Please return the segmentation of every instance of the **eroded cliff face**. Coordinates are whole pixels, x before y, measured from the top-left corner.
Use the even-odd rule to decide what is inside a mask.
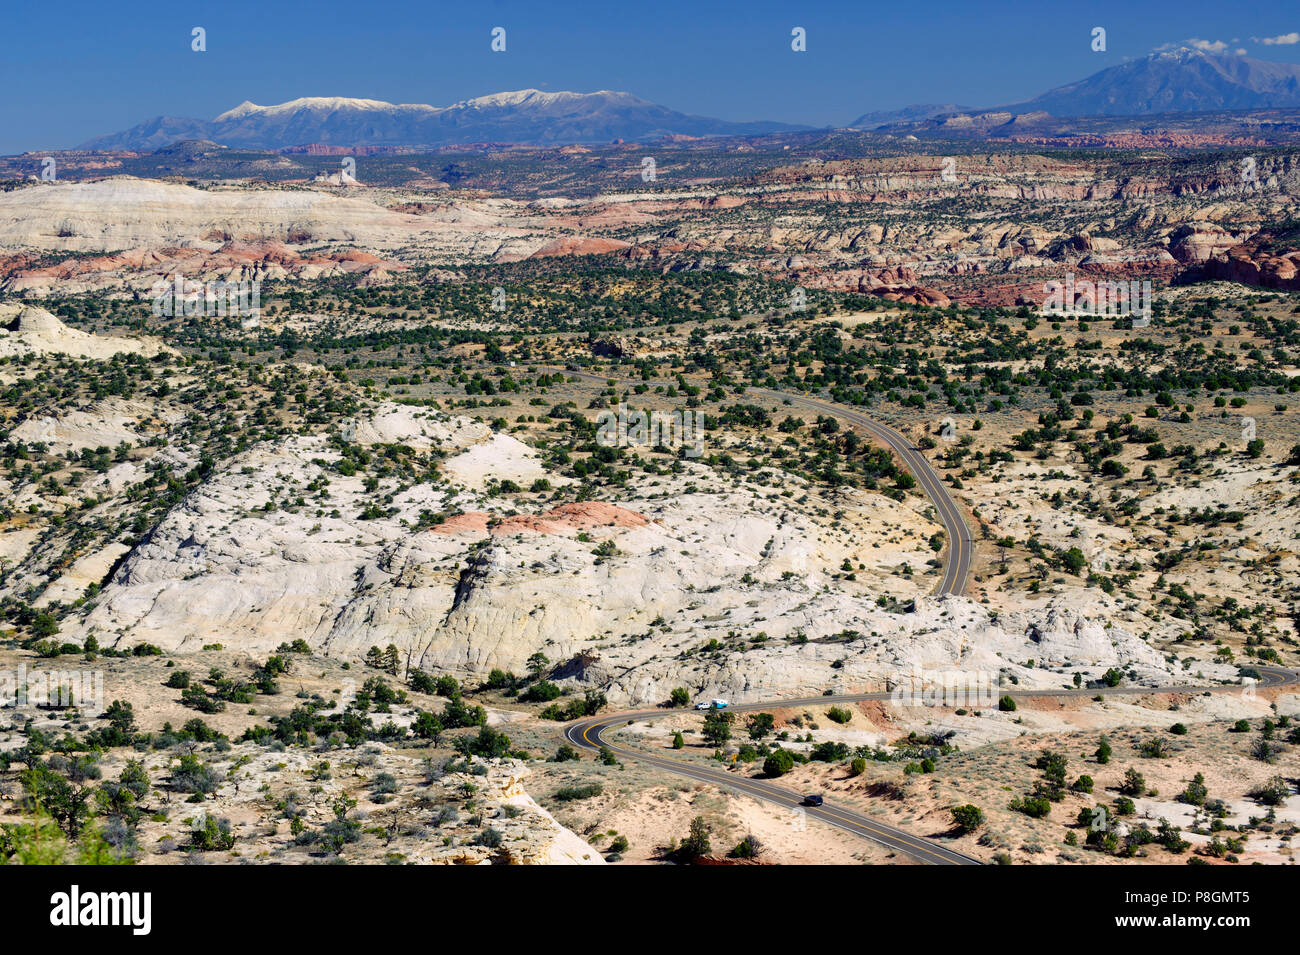
[[[1279,290],[1300,290],[1300,251],[1277,243],[1274,236],[1268,233],[1259,233],[1240,243],[1233,243],[1216,249],[1202,261],[1200,268],[1192,273],[1189,278],[1225,281]]]
[[[916,155],[798,163],[744,176],[645,192],[607,192],[584,198],[517,199],[420,187],[315,186],[310,190],[225,185],[206,189],[125,177],[20,189],[0,197],[0,244],[13,251],[0,260],[0,291],[28,297],[92,290],[137,294],[176,272],[196,281],[339,280],[362,288],[401,282],[404,271],[431,263],[508,262],[592,255],[669,272],[711,270],[767,275],[810,287],[860,292],[909,305],[1016,304],[1015,278],[1075,269],[1095,274],[1164,279],[1223,255],[1265,224],[1294,217],[1300,190],[1300,156],[1287,152],[1182,161],[1158,154],[1080,160],[994,153],[955,156]],[[1269,268],[1258,273],[1239,264],[1215,274],[1250,283],[1277,281]],[[49,252],[105,252],[50,262]]]
[[[271,278],[293,275],[307,278],[370,271],[382,257],[321,251],[323,246],[363,247],[381,251],[418,244],[426,249],[471,258],[497,254],[528,235],[529,213],[517,202],[468,198],[435,201],[419,215],[386,208],[384,194],[361,188],[331,192],[318,189],[222,186],[201,189],[181,184],[122,176],[94,181],[37,185],[0,195],[0,246],[19,256],[28,251],[103,252],[109,255],[37,267],[20,257],[8,260],[5,271],[13,273],[6,290],[38,293],[77,290],[77,282],[88,288],[109,287],[133,272],[162,273],[179,268],[190,278],[259,270]],[[546,239],[525,240],[526,253],[541,247]]]

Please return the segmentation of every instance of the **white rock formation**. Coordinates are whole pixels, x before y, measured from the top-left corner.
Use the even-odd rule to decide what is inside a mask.
[[[366,493],[362,475],[345,477],[329,466],[339,455],[321,438],[297,437],[279,446],[261,445],[229,461],[175,509],[124,561],[86,615],[64,628],[125,645],[146,642],[187,650],[215,642],[261,654],[299,636],[322,652],[356,660],[372,646],[397,645],[409,666],[479,677],[496,666],[522,673],[532,652],[543,651],[568,679],[604,687],[616,702],[657,703],[675,686],[738,699],[838,690],[878,689],[925,666],[1013,674],[1025,685],[1061,685],[1073,671],[1092,677],[1112,666],[1132,665],[1139,676],[1164,676],[1168,666],[1143,640],[1105,618],[1111,606],[1075,606],[1062,602],[999,617],[967,598],[925,598],[933,580],[897,576],[898,566],[924,567],[933,526],[920,503],[901,504],[879,495],[853,491],[836,498],[837,520],[822,518],[805,502],[689,464],[684,474],[657,478],[616,501],[571,504],[532,515],[505,516],[518,505],[507,497],[484,500],[447,468],[449,480]],[[533,451],[477,424],[385,404],[348,427],[352,439],[442,447],[450,464],[487,447],[505,470],[536,467]],[[917,600],[915,613],[890,612],[876,603],[879,595]],[[467,512],[431,529],[413,531],[423,511],[433,513]],[[390,514],[362,520],[364,508],[391,490]],[[854,582],[835,575],[845,558],[863,566]],[[324,478],[327,497],[305,488]]]
[[[154,340],[134,338],[98,336],[70,328],[49,312],[37,307],[12,303],[0,303],[0,357],[35,353],[40,354],[59,353],[73,357],[101,360],[111,358],[114,354],[126,353],[153,356],[170,349]]]
[[[303,189],[227,186],[199,189],[180,184],[121,176],[97,181],[49,184],[0,193],[0,248],[72,251],[109,251],[177,246],[214,250],[231,240],[270,240],[314,244],[337,242],[380,248],[406,247],[416,240],[432,249],[483,258],[496,254],[506,241],[526,255],[547,243],[544,235],[529,237],[530,225],[542,220],[519,205],[502,200],[464,200],[448,202],[420,215],[391,211],[368,199]]]

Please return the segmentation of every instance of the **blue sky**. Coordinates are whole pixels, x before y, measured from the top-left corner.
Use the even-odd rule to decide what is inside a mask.
[[[908,3],[639,0],[557,3],[490,0],[450,4],[429,0],[314,0],[310,3],[250,2],[72,2],[10,3],[0,38],[0,82],[9,94],[0,104],[0,154],[69,146],[161,114],[209,118],[247,99],[264,105],[307,95],[350,96],[441,105],[505,89],[623,89],[681,111],[738,120],[767,119],[814,124],[845,124],[864,112],[926,101],[988,106],[1024,99],[1166,45],[1194,38],[1265,59],[1299,62],[1300,5],[1276,0],[1250,4],[1177,0],[1076,3],[921,0]],[[490,52],[490,30],[506,28],[507,52]],[[207,29],[207,52],[190,51],[192,27]],[[807,30],[807,52],[790,50],[791,28]],[[1107,52],[1089,49],[1094,26],[1107,29]]]

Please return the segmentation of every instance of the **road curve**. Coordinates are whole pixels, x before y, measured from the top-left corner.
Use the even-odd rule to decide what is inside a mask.
[[[754,387],[747,390],[751,393],[758,394],[799,407],[840,418],[864,430],[890,447],[899,457],[918,482],[935,507],[946,531],[948,551],[944,574],[935,591],[936,595],[961,594],[965,590],[973,562],[974,552],[974,539],[960,509],[927,459],[906,437],[893,428],[856,411],[814,398]]]
[[[589,718],[570,725],[565,731],[566,738],[577,746],[587,749],[607,748],[616,754],[687,778],[733,790],[811,817],[904,854],[926,864],[955,865],[980,865],[979,860],[950,849],[935,841],[916,836],[847,807],[826,802],[819,806],[803,806],[801,794],[771,782],[659,756],[611,743],[603,737],[603,730],[637,719],[651,719],[671,714],[659,710]]]
[[[972,567],[974,555],[974,539],[960,509],[929,462],[914,444],[898,431],[855,410],[806,396],[756,387],[748,387],[747,392],[808,410],[838,418],[867,432],[890,447],[916,479],[934,506],[945,529],[948,545],[944,573],[934,592],[938,596],[964,593]],[[617,381],[617,377],[552,366],[553,371],[595,382]]]
[[[977,865],[982,862],[954,850],[932,838],[916,836],[853,809],[827,802],[819,807],[802,807],[799,793],[769,781],[662,756],[608,741],[603,734],[609,728],[638,721],[647,721],[683,714],[683,710],[653,709],[602,715],[578,720],[564,728],[565,739],[586,750],[605,748],[624,758],[633,759],[683,777],[724,787],[792,810],[801,809],[811,817],[904,854],[924,864]],[[1180,684],[1160,687],[1127,686],[1108,688],[1010,691],[1005,694],[1017,699],[1103,695],[1143,695],[1173,692],[1243,692],[1242,686],[1201,686]],[[888,691],[811,697],[739,704],[727,708],[739,712],[784,708],[889,700],[894,696]],[[1300,672],[1278,667],[1257,667],[1261,675],[1257,687],[1272,687],[1300,683]]]

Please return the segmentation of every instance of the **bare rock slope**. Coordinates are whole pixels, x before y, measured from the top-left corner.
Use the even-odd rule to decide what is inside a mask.
[[[8,303],[0,303],[0,357],[53,353],[64,354],[77,358],[104,360],[121,353],[138,354],[150,357],[170,349],[154,340],[133,338],[96,336],[68,327],[48,311],[37,307]]]
[[[129,554],[75,628],[125,646],[145,641],[181,651],[216,642],[260,654],[298,636],[333,657],[360,659],[371,646],[397,645],[407,665],[477,677],[496,667],[522,673],[532,653],[543,651],[568,679],[602,686],[618,702],[658,703],[676,686],[739,697],[879,687],[930,666],[1012,674],[1023,683],[1060,684],[1062,674],[1096,675],[1110,667],[1130,665],[1138,677],[1164,678],[1170,665],[1126,626],[1116,607],[1058,602],[1001,617],[965,598],[928,599],[931,579],[899,575],[900,566],[924,567],[934,526],[925,503],[854,491],[840,496],[834,521],[799,500],[802,484],[790,498],[690,463],[682,475],[656,477],[617,501],[533,505],[485,494],[476,469],[459,467],[490,449],[498,473],[531,473],[538,465],[532,448],[470,420],[382,404],[349,427],[350,440],[418,442],[442,452],[441,479],[405,488],[364,489],[363,480],[334,470],[339,454],[321,437],[300,437],[251,449],[221,467]],[[852,580],[837,573],[846,560],[862,567]],[[882,596],[916,603],[907,613]]]
[[[175,183],[117,177],[98,181],[36,186],[0,194],[0,246],[9,249],[43,249],[67,251],[106,251],[175,245],[216,249],[227,241],[268,239],[296,243],[347,242],[383,247],[402,243],[418,232],[450,231],[458,233],[491,228],[495,223],[493,216],[449,207],[422,217],[391,211],[365,199],[337,196],[313,190],[226,187],[201,189]]]

